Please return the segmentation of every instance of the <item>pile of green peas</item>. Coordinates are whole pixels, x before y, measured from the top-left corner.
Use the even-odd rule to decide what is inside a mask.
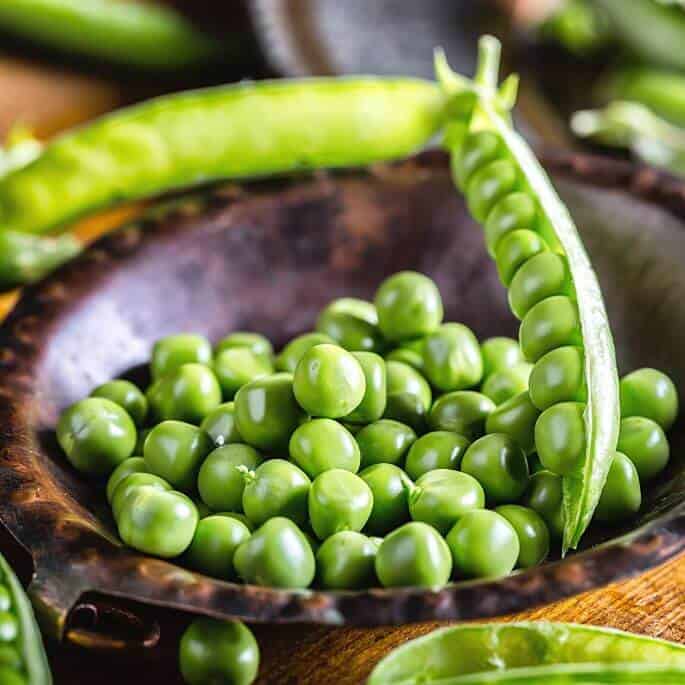
[[[56,436],[71,463],[85,473],[108,477],[106,493],[123,542],[145,553],[179,560],[191,568],[217,578],[283,588],[355,589],[376,586],[440,586],[452,579],[497,577],[542,563],[563,532],[562,481],[567,464],[548,455],[572,455],[585,438],[581,403],[556,403],[575,418],[570,422],[546,411],[550,400],[564,390],[556,385],[583,371],[577,347],[558,348],[547,363],[533,367],[516,340],[497,336],[480,343],[467,325],[443,322],[443,304],[437,285],[423,274],[407,271],[390,276],[377,288],[374,303],[352,298],[336,299],[321,312],[314,331],[295,337],[276,355],[269,340],[256,333],[234,332],[213,347],[203,336],[184,334],[169,336],[155,343],[150,366],[151,384],[145,393],[125,379],[108,382],[61,414]],[[678,400],[674,384],[660,371],[641,368],[620,380],[622,419],[618,449],[595,518],[612,525],[633,517],[641,506],[641,484],[659,475],[670,459],[666,432],[677,416]]]

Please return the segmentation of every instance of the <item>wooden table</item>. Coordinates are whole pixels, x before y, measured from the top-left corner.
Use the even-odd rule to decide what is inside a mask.
[[[362,682],[379,658],[400,643],[435,629],[438,624],[421,624],[396,628],[358,629],[333,629],[315,626],[259,626],[255,628],[262,652],[261,684],[354,684]],[[509,619],[537,619],[580,622],[614,627],[685,643],[685,560],[676,560],[643,576]],[[39,133],[47,135],[129,100],[116,84],[95,78],[84,78],[64,70],[46,70],[33,64],[6,59],[0,60],[0,98],[0,136],[17,117],[35,126]],[[123,657],[90,653],[62,646],[49,646],[56,685],[80,685],[94,681],[99,685],[181,683],[176,666],[178,634],[186,618],[171,615],[167,624],[174,627],[164,630],[160,649],[149,655],[123,661]],[[127,213],[118,212],[90,221],[81,227],[82,235],[93,236],[121,222]],[[16,294],[0,298],[0,316],[14,304]],[[32,102],[40,103],[40,109],[31,106]]]

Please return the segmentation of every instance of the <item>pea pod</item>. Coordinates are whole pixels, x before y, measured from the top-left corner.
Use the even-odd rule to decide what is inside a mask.
[[[16,622],[16,636],[10,643],[6,643],[7,647],[16,650],[18,657],[14,669],[11,665],[0,666],[0,676],[5,669],[13,674],[18,676],[15,682],[30,685],[51,685],[52,679],[40,632],[30,603],[20,583],[7,562],[0,553],[0,587],[6,590],[2,594],[3,612]]]
[[[487,235],[500,238],[492,247],[502,276],[502,263],[507,264],[502,281],[511,286],[510,299],[517,303],[515,310],[522,318],[520,341],[525,356],[534,363],[556,348],[572,345],[582,347],[584,354],[584,374],[587,396],[583,409],[586,440],[576,461],[564,476],[563,486],[565,521],[563,551],[577,546],[592,517],[605,483],[617,444],[619,420],[618,380],[613,341],[598,282],[572,219],[530,148],[512,127],[508,113],[514,99],[515,80],[509,79],[496,91],[500,43],[490,36],[481,39],[478,71],[474,82],[452,73],[442,55],[438,55],[436,69],[444,90],[462,105],[455,117],[458,125],[452,129],[448,139],[456,180],[465,190],[468,205],[476,218],[486,224]],[[513,193],[526,195],[533,200],[535,212],[524,228],[496,208]],[[540,252],[555,253],[564,258],[557,264],[540,263],[527,284],[519,275],[522,269],[533,270],[529,266]],[[474,152],[477,148],[488,151],[479,162]],[[532,244],[531,235],[539,244],[532,251],[525,247]]]
[[[401,157],[424,145],[441,126],[444,98],[436,84],[414,79],[362,77],[346,79],[320,79],[245,83],[165,96],[109,115],[55,139],[34,162],[0,179],[0,228],[39,234],[60,227],[92,210],[118,202],[132,200],[220,179],[254,177],[313,168],[353,166]]]
[[[521,622],[508,624],[502,623],[456,626],[435,631],[412,641],[393,651],[378,664],[367,681],[367,685],[405,685],[434,683],[438,685],[484,685],[488,683],[593,683],[675,683],[685,675],[685,647],[664,641],[608,629],[570,624]],[[651,679],[642,680],[635,675],[642,672]],[[659,674],[672,679],[658,680]],[[659,671],[655,664],[668,670]]]
[[[105,0],[4,0],[0,5],[0,28],[4,31],[71,54],[78,54],[130,67],[170,70],[204,64],[219,58],[224,51],[218,41],[201,33],[176,11],[156,4],[142,4]]]

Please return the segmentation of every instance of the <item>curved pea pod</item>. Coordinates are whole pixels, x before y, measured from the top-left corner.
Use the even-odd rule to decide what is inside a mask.
[[[434,83],[413,79],[363,77],[359,78],[267,81],[226,86],[169,95],[110,114],[88,125],[65,134],[51,142],[34,162],[0,179],[0,225],[3,229],[40,233],[56,228],[94,209],[220,179],[256,177],[311,168],[355,166],[401,157],[423,146],[442,125],[445,97]]]
[[[572,218],[527,143],[514,130],[509,113],[514,100],[515,80],[509,79],[497,90],[500,44],[493,36],[481,38],[477,74],[473,82],[452,72],[440,53],[435,63],[438,78],[447,93],[459,98],[469,91],[474,97],[474,105],[452,114],[466,130],[462,140],[450,140],[454,170],[464,167],[458,160],[469,152],[469,175],[465,187],[467,205],[478,222],[484,222],[488,250],[494,254],[500,278],[509,291],[509,301],[513,312],[522,320],[519,333],[520,346],[528,362],[542,364],[530,377],[530,394],[549,412],[557,401],[583,401],[582,423],[584,440],[576,460],[565,460],[563,481],[565,524],[562,552],[577,547],[599,501],[616,450],[620,413],[614,344],[599,284]],[[557,388],[541,360],[565,346],[580,348],[583,382],[578,382],[577,364]],[[487,139],[487,150],[479,156],[473,150],[481,145]],[[536,383],[544,381],[545,387],[539,389]]]
[[[0,553],[0,586],[6,587],[9,604],[6,610],[16,619],[16,636],[10,645],[16,649],[21,665],[17,670],[22,679],[17,679],[16,683],[27,683],[27,685],[51,685],[52,679],[40,632],[29,600],[24,591],[22,586],[4,557]],[[0,675],[2,675],[2,667],[0,667]]]
[[[502,623],[456,626],[435,631],[395,649],[378,664],[367,681],[367,685],[412,685],[434,683],[441,685],[484,685],[488,683],[593,683],[643,683],[634,675],[643,671],[651,673],[680,673],[680,679],[685,673],[685,647],[664,641],[609,629],[570,624],[521,622],[509,624]],[[594,673],[599,678],[574,680],[572,673]],[[602,672],[619,674],[617,679],[603,678]],[[653,678],[644,682],[657,683],[663,682]],[[559,675],[568,678],[554,680]],[[663,683],[680,682],[672,679]]]

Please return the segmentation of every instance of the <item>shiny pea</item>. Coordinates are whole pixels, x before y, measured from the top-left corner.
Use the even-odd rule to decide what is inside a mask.
[[[317,332],[312,332],[303,334],[294,338],[286,345],[276,359],[275,364],[276,370],[293,374],[302,356],[312,347],[321,344],[334,344],[335,342],[331,337],[323,333]]]
[[[365,468],[373,464],[382,463],[398,464],[402,462],[404,456],[416,439],[416,434],[412,428],[394,420],[383,419],[376,422],[369,424],[360,430],[355,437],[360,449],[361,459],[361,466]]]
[[[535,427],[540,414],[539,410],[533,405],[528,392],[524,391],[498,406],[488,417],[486,421],[486,433],[506,434],[528,454],[535,450]]]
[[[525,453],[518,444],[505,434],[493,433],[476,440],[466,451],[461,464],[461,470],[475,479],[482,487],[489,503],[500,504],[518,501],[526,490],[529,482],[529,469]]]
[[[521,348],[528,361],[535,362],[548,352],[558,347],[571,345],[576,346],[583,345],[577,308],[574,302],[568,296],[552,296],[535,305],[525,316],[520,327],[520,340]]]
[[[530,230],[516,230],[504,236],[498,244],[495,257],[497,269],[501,281],[507,288],[520,266],[529,259],[547,250],[547,245],[540,235]]]
[[[115,380],[103,384],[92,390],[91,397],[98,397],[108,399],[116,403],[128,412],[135,424],[139,427],[144,424],[148,409],[148,403],[146,397],[138,387],[130,381],[124,380]]]
[[[479,383],[483,375],[483,361],[479,343],[472,331],[465,325],[457,323],[448,323],[442,325],[435,331],[427,336],[424,341],[423,350],[424,367],[426,376],[433,386],[442,391],[449,391],[460,390],[472,387]]]
[[[550,296],[567,294],[572,290],[571,279],[566,258],[550,252],[544,252],[531,258],[519,267],[509,284],[508,297],[511,310],[517,318],[523,319],[533,306]]]
[[[562,538],[564,527],[563,494],[562,477],[547,470],[539,470],[531,476],[529,487],[524,499],[524,503],[539,514],[547,524],[551,534],[558,539]]]
[[[474,173],[467,184],[465,194],[468,207],[473,217],[480,223],[484,223],[490,211],[499,200],[515,189],[518,181],[517,168],[513,162],[507,159],[499,159],[491,162]]]
[[[319,474],[331,469],[341,469],[356,473],[360,465],[360,452],[357,442],[350,432],[339,423],[330,419],[314,419],[304,423],[296,429],[290,440],[289,447],[289,452],[291,460],[312,478],[316,478]]]
[[[490,131],[482,130],[468,133],[463,142],[459,155],[453,155],[451,163],[453,176],[457,186],[463,190],[474,173],[490,162],[494,161],[501,156],[501,141],[498,135]]]
[[[488,215],[484,227],[486,245],[489,253],[494,259],[499,243],[505,235],[518,230],[532,229],[536,220],[536,209],[534,201],[529,194],[521,192],[514,192],[507,195],[498,201]]]
[[[360,365],[366,382],[364,395],[359,405],[343,419],[347,422],[354,423],[370,423],[382,417],[386,406],[387,384],[386,362],[379,356],[371,352],[353,352],[352,354]]]
[[[245,348],[249,350],[254,354],[270,359],[273,357],[273,348],[270,341],[264,336],[257,333],[241,331],[236,331],[220,340],[215,347],[215,356],[219,356],[225,349]]]
[[[595,519],[602,522],[613,524],[619,523],[634,516],[639,510],[642,500],[639,476],[636,467],[627,456],[620,452],[616,452],[603,490],[594,515]]]
[[[670,378],[665,374],[655,369],[643,368],[632,372],[622,378],[620,382],[620,397],[622,417],[641,416],[655,420],[665,431],[672,427],[678,413],[678,395],[675,386]]]
[[[434,430],[443,430],[458,433],[470,439],[476,438],[483,434],[487,416],[494,410],[495,406],[491,399],[480,393],[472,391],[455,391],[441,396],[434,402],[428,417],[428,424]]]
[[[386,399],[386,407],[382,418],[398,421],[409,426],[419,434],[425,431],[427,416],[427,411],[425,405],[417,395],[406,392],[389,393]]]
[[[464,454],[470,443],[468,439],[462,435],[448,431],[433,431],[422,436],[413,443],[408,452],[405,464],[405,470],[410,478],[417,479],[427,473],[436,469],[458,469]]]
[[[107,483],[106,490],[106,496],[109,503],[111,504],[114,492],[121,481],[129,475],[133,473],[147,473],[149,468],[142,457],[132,457],[120,463],[110,476]]]
[[[532,370],[529,382],[529,389],[531,400],[539,410],[544,410],[557,403],[570,401],[584,402],[587,396],[584,372],[584,356],[582,348],[573,346],[564,346],[549,351],[538,360]]]
[[[430,408],[432,400],[432,391],[426,379],[417,371],[409,365],[398,362],[391,361],[386,363],[387,381],[387,395],[405,393],[414,395],[419,398],[426,411]]]
[[[244,385],[253,380],[272,374],[274,370],[270,358],[253,352],[248,347],[229,347],[218,353],[213,362],[213,370],[221,388],[224,400],[232,400],[236,392]]]
[[[208,434],[216,446],[220,447],[230,443],[242,442],[237,426],[235,415],[235,406],[234,402],[227,402],[220,405],[206,415],[199,427]]]
[[[373,498],[373,504],[371,513],[364,530],[371,535],[385,535],[409,520],[408,497],[408,492],[412,485],[411,481],[405,472],[395,464],[379,463],[370,466],[363,470],[359,475],[370,488]]]
[[[144,486],[149,486],[168,491],[172,489],[170,484],[163,479],[150,473],[133,473],[125,477],[117,486],[113,492],[111,505],[114,520],[118,521],[120,514],[123,509],[128,498],[137,488]]]
[[[528,390],[529,386],[529,379],[534,365],[524,362],[522,362],[512,367],[499,370],[491,373],[481,387],[481,392],[492,400],[496,405],[500,405],[515,396]]]
[[[12,606],[12,601],[11,596],[9,591],[5,585],[0,585],[0,611],[4,612],[10,610]]]
[[[516,532],[519,542],[519,554],[516,565],[520,568],[529,568],[539,565],[547,558],[550,548],[550,535],[547,525],[541,516],[531,508],[513,504],[498,506],[495,511],[509,522]]]
[[[212,515],[218,516],[222,516],[234,519],[242,523],[250,532],[254,532],[254,526],[252,523],[244,514],[235,512],[217,512]]]
[[[182,365],[191,363],[204,364],[210,364],[212,357],[212,348],[208,340],[202,336],[191,334],[178,334],[165,337],[157,341],[153,348],[151,362],[151,374],[153,381],[161,378],[175,371]]]
[[[377,545],[365,535],[352,531],[341,531],[327,538],[321,545],[316,554],[317,570],[317,584],[324,589],[338,590],[351,589],[361,589],[371,587],[376,583],[375,566],[375,559],[377,551]]]
[[[668,463],[670,455],[670,449],[668,441],[661,426],[651,419],[635,416],[622,419],[617,447],[618,451],[626,455],[633,463],[637,470],[641,481],[645,482],[652,479],[662,472]]]
[[[403,363],[409,365],[420,373],[424,373],[424,363],[422,354],[412,349],[401,347],[399,347],[386,354],[385,359],[387,362],[394,361]]]
[[[561,476],[567,475],[572,472],[580,462],[586,447],[586,436],[584,414],[586,408],[584,404],[575,402],[566,402],[557,404],[544,411],[540,416],[535,427],[535,443],[539,457],[545,468]]]
[[[317,320],[316,330],[329,336],[339,345],[349,351],[381,352],[385,345],[382,335],[378,326],[378,317],[376,309],[372,303],[354,298],[342,298],[332,302],[322,311]]]
[[[14,614],[7,611],[0,611],[0,643],[6,643],[13,642],[19,636],[19,625],[17,619]]]
[[[216,578],[228,580],[235,577],[235,572],[233,564],[233,558],[237,547],[250,537],[250,530],[239,520],[223,516],[216,515],[206,517],[199,521],[193,539],[186,553],[185,559],[190,567],[205,574]]]
[[[517,340],[511,338],[499,336],[486,339],[481,346],[481,353],[483,365],[483,378],[487,379],[492,373],[512,368],[525,361]]]

